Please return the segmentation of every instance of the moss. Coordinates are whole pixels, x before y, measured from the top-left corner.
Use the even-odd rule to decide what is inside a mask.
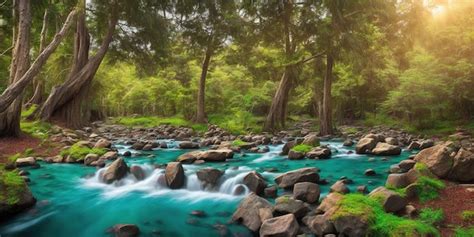
[[[398,194],[403,197],[406,197],[406,188],[396,188],[390,185],[386,185],[386,188],[397,193]]]
[[[470,226],[465,228],[459,227],[455,228],[454,235],[456,237],[470,237],[474,236],[474,226]]]
[[[466,210],[462,212],[461,215],[462,219],[465,221],[469,221],[474,220],[474,210]]]
[[[26,133],[34,137],[41,139],[45,139],[49,137],[50,130],[52,126],[48,123],[40,121],[30,121],[22,120],[20,123],[21,130]]]
[[[245,142],[239,139],[237,139],[233,141],[232,144],[234,146],[239,146],[237,147],[244,146],[245,146],[249,144],[248,142]]]
[[[417,162],[414,167],[416,171],[419,171],[421,173],[428,171],[428,168],[426,164],[419,162]]]
[[[69,148],[60,152],[61,156],[70,156],[73,160],[77,160],[83,158],[88,154],[96,154],[100,156],[104,155],[107,152],[106,149],[100,148],[90,148],[85,146],[81,146],[78,142]]]
[[[30,116],[35,112],[38,107],[38,106],[34,104],[32,105],[28,108],[26,110],[22,110],[21,113],[21,118],[24,119],[28,118]]]
[[[19,202],[24,191],[25,191],[26,185],[22,177],[18,174],[17,170],[11,171],[5,171],[2,166],[0,169],[0,187],[2,187],[0,190],[0,203],[6,203],[10,205],[17,204],[15,203]]]
[[[444,218],[444,213],[442,209],[436,209],[426,208],[422,208],[419,215],[419,219],[428,224],[432,224],[431,225],[440,223]]]
[[[421,202],[424,202],[438,198],[439,195],[439,191],[444,188],[445,188],[445,186],[444,182],[438,179],[425,176],[420,176],[417,182],[419,185],[417,186],[418,196]]]
[[[17,162],[15,161],[22,156],[21,153],[17,153],[13,155],[12,155],[7,158],[8,162],[15,163],[13,162]]]
[[[299,144],[299,145],[294,146],[291,150],[298,152],[306,153],[312,150],[313,147],[308,145],[303,144]]]
[[[385,212],[382,205],[378,202],[376,198],[365,196],[361,194],[346,194],[337,204],[337,211],[332,215],[331,219],[336,220],[339,218],[347,216],[360,216],[369,223],[369,236],[415,236],[418,234],[423,235],[430,235],[439,236],[439,232],[430,224],[423,221],[424,220],[408,219],[403,217],[399,217]]]

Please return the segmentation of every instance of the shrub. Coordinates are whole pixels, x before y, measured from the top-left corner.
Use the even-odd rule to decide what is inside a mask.
[[[307,145],[303,144],[299,144],[299,145],[294,146],[291,150],[298,152],[306,153],[310,151],[314,147]]]

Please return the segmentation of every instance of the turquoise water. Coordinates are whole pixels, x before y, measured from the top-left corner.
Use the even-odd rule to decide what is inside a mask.
[[[173,161],[186,150],[170,149],[145,152],[142,156],[127,158],[127,164],[141,165],[147,174],[146,180],[138,182],[130,175],[118,182],[108,185],[99,182],[97,177],[99,172],[96,168],[75,164],[51,164],[41,163],[41,169],[30,169],[31,189],[38,201],[37,205],[29,211],[7,222],[0,225],[0,236],[4,237],[13,236],[17,237],[88,236],[110,236],[106,229],[118,223],[127,223],[139,225],[141,236],[235,236],[251,236],[247,229],[241,226],[229,223],[230,217],[244,195],[238,196],[231,195],[233,191],[241,182],[244,175],[251,170],[257,170],[273,185],[273,178],[284,172],[304,167],[317,167],[321,169],[320,177],[328,180],[330,184],[321,186],[323,195],[327,193],[331,184],[342,176],[346,176],[355,182],[349,186],[353,192],[360,185],[367,185],[369,190],[384,184],[389,166],[409,157],[410,153],[404,150],[401,155],[388,157],[385,161],[380,157],[375,157],[369,161],[370,156],[345,153],[354,148],[346,148],[337,142],[328,142],[333,149],[332,158],[327,160],[306,160],[290,161],[278,154],[282,146],[271,146],[271,152],[263,154],[236,154],[232,162],[220,163],[207,163],[200,165],[185,165],[187,180],[186,187],[180,190],[169,190],[156,182],[163,173],[163,169],[154,169],[155,165],[162,164]],[[195,174],[197,170],[206,167],[213,167],[225,171],[216,190],[203,190]],[[205,211],[206,216],[198,218],[189,214],[195,210]],[[369,168],[374,169],[378,175],[369,177],[364,175],[364,171]],[[117,145],[121,153],[128,148],[126,146]],[[268,172],[269,168],[277,171]]]

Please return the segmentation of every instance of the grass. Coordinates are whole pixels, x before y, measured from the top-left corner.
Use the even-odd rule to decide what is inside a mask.
[[[27,118],[34,113],[36,111],[37,107],[36,105],[32,105],[27,109],[26,110],[22,110],[21,115],[20,127],[23,132],[32,136],[43,140],[49,137],[49,133],[52,126],[48,123],[37,120],[32,121]]]
[[[301,144],[295,146],[290,150],[292,150],[297,152],[306,153],[312,150],[313,147],[309,145]]]
[[[170,125],[178,127],[189,127],[198,132],[203,132],[207,131],[207,124],[199,124],[193,123],[178,116],[174,117],[167,117],[145,116],[141,116],[139,117],[118,117],[112,120],[114,121],[112,122],[130,127],[138,126],[150,128],[153,127],[157,127],[161,125]]]
[[[9,171],[5,171],[3,165],[0,169],[0,188],[1,186],[0,193],[0,203],[6,203],[10,205],[15,204],[20,201],[20,197],[24,191],[26,187],[26,185],[22,177],[18,174],[17,170]]]
[[[455,228],[454,235],[456,237],[470,237],[474,236],[474,226],[470,226],[465,228],[459,227]]]
[[[442,209],[434,209],[428,208],[424,208],[420,210],[419,219],[428,224],[434,225],[438,224],[443,221],[444,217],[444,213]]]
[[[385,187],[390,190],[395,192],[401,196],[402,197],[406,197],[406,188],[396,188],[390,185],[386,185]]]
[[[367,221],[369,225],[369,236],[418,236],[417,233],[422,236],[429,235],[439,236],[439,233],[436,228],[420,219],[409,219],[391,214],[385,212],[381,204],[376,199],[360,194],[347,194],[337,203],[338,208],[331,218],[333,220],[348,216],[360,216],[362,219]]]
[[[234,146],[241,147],[239,146],[244,146],[250,144],[247,142],[245,142],[239,139],[237,139],[233,141],[232,144]]]
[[[424,202],[435,199],[439,197],[439,191],[444,188],[445,188],[445,184],[440,180],[435,178],[431,178],[426,176],[420,176],[418,179],[417,183],[420,184],[416,187],[418,187],[418,196],[421,202]]]
[[[83,146],[82,146],[78,143],[76,143],[69,148],[60,152],[61,156],[69,156],[74,160],[78,160],[84,158],[86,155],[91,154],[96,154],[100,156],[104,155],[106,153],[106,149],[100,148],[90,148]]]
[[[469,221],[474,220],[474,210],[464,210],[461,214],[461,218],[465,221]]]
[[[218,126],[235,135],[246,134],[250,132],[256,133],[260,133],[262,130],[264,118],[255,116],[253,114],[243,111],[238,111],[233,114],[214,114],[208,116],[209,123],[214,124]]]

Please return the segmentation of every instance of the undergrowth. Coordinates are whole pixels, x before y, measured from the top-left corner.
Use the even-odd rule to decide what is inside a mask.
[[[106,153],[106,149],[100,148],[90,148],[85,146],[81,146],[78,142],[69,148],[64,150],[59,153],[63,156],[69,156],[74,160],[83,159],[86,155],[91,154],[96,154],[100,156],[104,155]]]

